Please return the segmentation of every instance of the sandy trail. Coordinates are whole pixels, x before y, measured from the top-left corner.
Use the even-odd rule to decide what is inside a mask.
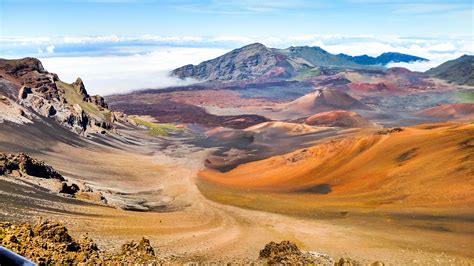
[[[64,222],[74,236],[78,236],[87,232],[103,249],[117,249],[125,241],[147,237],[162,256],[178,256],[182,262],[193,261],[213,261],[217,262],[255,260],[258,256],[258,252],[267,242],[286,240],[294,241],[303,249],[327,254],[335,258],[348,257],[367,263],[379,260],[395,265],[418,264],[428,265],[449,264],[465,264],[474,263],[472,259],[474,255],[469,249],[474,243],[472,235],[459,235],[447,232],[425,230],[400,226],[395,222],[389,227],[377,221],[355,221],[347,219],[325,220],[313,220],[239,208],[220,204],[206,199],[200,192],[196,185],[196,174],[203,166],[203,162],[208,150],[201,150],[185,145],[171,145],[164,150],[144,141],[142,146],[136,147],[132,150],[109,148],[101,146],[76,147],[64,144],[58,144],[49,148],[47,152],[40,152],[35,155],[44,160],[66,175],[98,185],[129,192],[151,190],[162,190],[164,194],[172,198],[175,205],[181,207],[178,211],[158,212],[132,212],[91,204],[76,204],[72,202],[56,203],[62,206],[60,211],[28,211],[34,217],[50,218]],[[19,220],[33,220],[30,216]]]

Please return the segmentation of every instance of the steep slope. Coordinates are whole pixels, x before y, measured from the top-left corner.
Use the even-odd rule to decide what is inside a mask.
[[[293,71],[292,67],[283,57],[279,56],[272,50],[259,43],[254,43],[232,51],[214,59],[203,62],[198,65],[187,65],[176,69],[172,71],[172,75],[182,78],[186,78],[190,77],[200,80],[218,80],[222,81],[239,80],[251,80],[256,79],[266,74],[272,76],[285,77],[290,76]]]
[[[53,119],[77,133],[96,132],[103,132],[113,128],[114,113],[109,110],[107,105],[101,96],[89,96],[82,81],[79,77],[74,83],[70,84],[61,81],[56,74],[47,72],[43,67],[40,61],[34,58],[22,58],[24,59],[12,60],[0,59],[0,94],[2,98],[2,105],[6,108],[2,108],[0,112],[0,118],[17,123],[25,123],[32,122],[39,116]]]
[[[444,80],[462,85],[474,86],[474,56],[470,55],[464,55],[456,59],[448,61],[440,65],[425,72],[427,74]]]
[[[343,58],[361,65],[385,65],[389,63],[397,63],[401,62],[408,63],[419,61],[428,61],[427,59],[411,55],[394,52],[386,52],[376,57],[372,57],[367,55],[352,56],[345,54],[338,54],[339,57]]]
[[[311,211],[321,211],[326,207],[335,212],[348,208],[379,208],[395,210],[418,208],[444,208],[448,211],[463,210],[474,204],[474,162],[472,158],[474,151],[474,124],[450,124],[421,125],[396,131],[382,131],[377,134],[368,135],[329,141],[310,148],[296,151],[291,153],[241,165],[231,171],[223,173],[207,169],[198,173],[203,181],[230,190],[226,197],[218,199],[216,191],[209,191],[208,197],[236,205],[260,209],[264,207],[268,210],[307,213]],[[260,195],[258,200],[252,201],[251,190]],[[262,196],[266,192],[270,193],[267,198]],[[284,196],[273,196],[275,192]]]
[[[300,77],[310,74],[316,75],[324,70],[320,68],[333,68],[371,70],[382,69],[382,66],[390,62],[403,62],[422,61],[427,59],[414,56],[397,53],[385,53],[375,58],[366,56],[358,57],[354,57],[343,54],[332,54],[319,47],[299,46],[283,49],[269,48],[259,43],[255,43],[234,50],[221,56],[211,60],[205,61],[197,65],[186,65],[172,71],[171,75],[181,78],[193,78],[202,81],[245,81],[262,79]]]
[[[298,47],[291,47],[284,49],[273,49],[278,53],[283,55],[295,62],[306,63],[308,66],[313,67],[319,66],[326,67],[342,67],[357,68],[362,66],[345,58],[330,53],[326,51],[319,47],[300,46]]]

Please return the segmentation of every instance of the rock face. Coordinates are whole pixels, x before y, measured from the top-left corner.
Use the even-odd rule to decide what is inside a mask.
[[[0,94],[3,94],[11,100],[26,109],[21,110],[24,114],[28,114],[29,118],[34,117],[33,113],[46,117],[51,117],[61,124],[80,134],[102,132],[113,128],[110,112],[107,104],[103,98],[99,96],[90,96],[87,92],[83,82],[79,77],[73,84],[64,83],[58,79],[57,75],[46,71],[39,60],[34,58],[23,58],[25,59],[12,60],[0,59]],[[9,114],[3,114],[7,119],[14,122],[25,120],[20,118],[8,119]]]
[[[5,247],[27,258],[40,265],[75,265],[79,264],[94,265],[108,265],[140,263],[147,264],[151,263],[156,264],[162,262],[159,258],[155,256],[154,251],[150,244],[149,240],[144,238],[138,242],[132,241],[123,245],[121,253],[113,254],[100,251],[97,245],[86,234],[77,239],[73,238],[66,227],[60,223],[48,221],[43,221],[33,225],[29,224],[22,224],[16,225],[9,223],[0,223],[0,245]]]
[[[443,79],[449,82],[453,82],[461,85],[465,85],[474,86],[474,55],[464,55],[456,59],[448,61],[436,67],[426,71],[426,74]]]
[[[246,81],[263,79],[288,78],[296,76],[309,70],[321,67],[330,67],[361,69],[376,69],[390,62],[409,62],[427,59],[409,55],[394,53],[385,53],[375,58],[367,56],[358,56],[354,57],[343,54],[334,55],[318,47],[300,46],[283,49],[268,48],[260,43],[254,43],[232,51],[214,59],[203,62],[197,65],[186,65],[172,71],[171,75],[181,78],[193,78],[198,80],[219,81]]]
[[[80,240],[76,240],[71,237],[67,229],[62,224],[47,221],[43,221],[35,225],[24,224],[18,225],[14,225],[10,223],[0,223],[0,245],[1,245],[27,258],[31,259],[36,263],[40,265],[69,264],[75,264],[88,261],[98,261],[99,255],[99,250],[96,244],[86,236],[82,236]]]
[[[76,80],[72,85],[76,90],[79,95],[82,96],[82,100],[84,101],[88,101],[90,97],[87,92],[85,88],[85,86],[81,78],[77,78]]]
[[[41,178],[50,179],[56,179],[60,181],[65,181],[62,175],[55,171],[51,166],[47,165],[43,162],[35,159],[23,153],[15,154],[10,154],[0,153],[0,175],[9,174],[17,170],[20,174],[32,176]]]
[[[98,95],[93,95],[95,96],[90,96],[90,101],[97,106],[103,109],[108,109],[108,105],[103,97]]]

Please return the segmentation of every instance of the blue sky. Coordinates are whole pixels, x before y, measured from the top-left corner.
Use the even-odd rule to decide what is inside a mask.
[[[184,0],[173,1],[167,0],[1,0],[1,24],[2,35],[18,36],[93,35],[138,35],[149,34],[169,36],[179,36],[198,35],[203,36],[230,35],[277,35],[300,34],[389,34],[409,36],[414,35],[450,34],[470,35],[473,30],[473,0],[430,0],[426,1],[418,0],[413,1],[397,0],[388,1],[378,0],[271,0],[208,0],[204,1]]]
[[[249,43],[260,42],[271,47],[283,48],[293,45],[319,46],[333,53],[345,53],[353,55],[367,54],[375,56],[383,52],[394,51],[425,57],[432,61],[421,65],[408,65],[409,69],[423,71],[440,63],[464,54],[474,54],[474,5],[472,0],[416,0],[412,1],[402,0],[271,0],[209,0],[203,1],[183,0],[0,0],[0,57],[13,58],[32,56],[40,58],[47,69],[58,74],[67,81],[72,81],[80,75],[93,93],[107,94],[145,87],[162,87],[172,85],[176,82],[168,77],[169,70],[188,63],[198,63]]]

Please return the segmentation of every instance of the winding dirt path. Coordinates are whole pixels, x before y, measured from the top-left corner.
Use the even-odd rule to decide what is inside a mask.
[[[123,149],[75,147],[63,144],[57,144],[35,155],[45,160],[66,175],[106,187],[131,192],[150,190],[162,190],[164,194],[173,198],[178,210],[166,212],[131,212],[98,205],[63,203],[60,211],[49,211],[39,210],[28,214],[36,217],[49,218],[62,221],[76,237],[87,232],[103,249],[118,249],[125,241],[147,237],[162,256],[178,256],[182,262],[191,261],[210,261],[219,262],[255,260],[266,243],[273,241],[289,240],[295,242],[301,249],[327,254],[334,258],[349,257],[365,263],[369,263],[379,260],[395,265],[418,264],[428,265],[451,264],[472,264],[474,255],[470,249],[474,244],[473,235],[460,235],[454,233],[401,226],[395,221],[355,220],[349,219],[313,220],[239,208],[220,204],[209,200],[202,195],[196,185],[196,174],[203,166],[204,159],[208,151],[180,145],[151,153],[145,144],[141,153]]]

